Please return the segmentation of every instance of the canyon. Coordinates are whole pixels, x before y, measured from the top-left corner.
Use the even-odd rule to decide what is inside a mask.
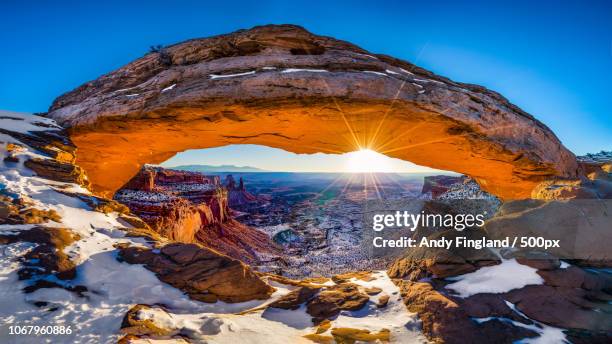
[[[544,342],[607,343],[612,339],[610,226],[607,203],[612,197],[612,154],[605,152],[578,157],[564,147],[549,128],[496,93],[479,86],[455,82],[398,59],[366,51],[350,43],[315,35],[294,25],[269,25],[209,38],[191,40],[160,49],[57,98],[45,116],[0,111],[0,307],[0,322],[35,326],[43,313],[46,325],[79,324],[76,332],[59,340],[69,342],[137,343],[150,340],[202,343],[236,343],[247,338],[257,343],[352,343],[356,342],[441,343],[509,343],[534,339]],[[358,186],[336,187],[337,194],[317,193],[285,180],[273,183],[153,167],[182,150],[254,142],[299,153],[342,153],[365,147],[418,164],[459,172],[462,176],[428,176],[417,187],[403,179],[392,180],[376,191]],[[592,238],[566,244],[579,252],[562,251],[446,249],[438,248],[402,250],[392,256],[372,257],[359,249],[364,232],[360,222],[364,202],[375,200],[379,191],[397,204],[409,204],[431,214],[488,212],[485,226],[460,233],[471,238],[496,238],[510,234]],[[411,234],[414,239],[459,236],[459,232],[435,228],[418,228]],[[29,338],[23,342],[36,344],[41,338]]]
[[[223,187],[218,176],[206,176],[200,173],[165,169],[158,167],[146,166],[114,195],[114,199],[129,207],[132,212],[142,219],[158,233],[168,239],[185,243],[198,243],[232,257],[248,263],[257,263],[260,256],[274,256],[276,249],[266,234],[243,224],[233,219],[228,203],[232,200],[238,201],[241,205],[245,198],[254,197],[247,193],[242,182],[237,186],[232,178],[228,178],[228,184]]]

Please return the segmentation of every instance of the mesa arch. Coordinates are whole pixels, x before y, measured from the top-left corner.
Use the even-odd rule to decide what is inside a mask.
[[[435,168],[460,172],[474,177],[484,189],[505,199],[528,198],[536,184],[551,178],[575,178],[579,172],[575,156],[563,146],[549,128],[496,93],[480,86],[455,82],[404,61],[384,55],[374,55],[350,43],[312,34],[302,28],[291,25],[269,25],[209,38],[190,40],[158,50],[57,98],[47,114],[69,129],[70,136],[78,148],[77,163],[86,170],[96,193],[111,194],[125,183],[146,163],[159,163],[184,150],[243,143],[261,144],[297,153],[343,153],[366,147],[396,158]]]

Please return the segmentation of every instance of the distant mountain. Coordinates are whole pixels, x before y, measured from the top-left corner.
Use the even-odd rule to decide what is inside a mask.
[[[214,173],[225,172],[268,172],[270,171],[249,166],[222,165],[218,166],[206,165],[182,165],[168,168],[172,169],[189,171]]]

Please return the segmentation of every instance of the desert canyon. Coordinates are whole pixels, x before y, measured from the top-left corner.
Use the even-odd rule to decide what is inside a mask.
[[[453,81],[391,56],[371,53],[353,44],[313,34],[295,25],[266,25],[209,38],[195,39],[164,47],[58,97],[46,114],[0,113],[0,243],[2,250],[0,289],[13,303],[0,305],[0,320],[78,324],[80,342],[161,343],[166,340],[182,343],[492,343],[536,342],[609,343],[612,339],[612,256],[609,200],[612,196],[612,154],[605,152],[578,157],[568,150],[548,127],[495,92],[480,86]],[[535,256],[523,251],[505,252],[462,250],[412,250],[367,270],[303,270],[300,254],[328,256],[334,241],[321,233],[304,236],[311,242],[319,239],[328,246],[299,244],[256,228],[257,220],[242,221],[250,204],[270,202],[251,190],[249,180],[162,168],[157,165],[184,150],[247,143],[264,145],[298,153],[344,153],[366,148],[421,165],[461,173],[461,177],[428,176],[417,193],[426,212],[455,212],[452,200],[481,199],[491,214],[484,227],[473,233],[493,238],[512,233],[543,233],[576,239],[577,234],[568,219],[558,218],[539,227],[536,223],[561,213],[590,222],[584,230],[601,236],[599,242],[573,242],[572,251],[557,250]],[[417,237],[442,235],[422,229],[414,233]],[[369,259],[358,256],[359,265]]]

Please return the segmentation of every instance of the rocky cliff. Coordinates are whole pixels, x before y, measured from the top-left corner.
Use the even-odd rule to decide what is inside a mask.
[[[461,183],[465,180],[465,176],[456,176],[439,175],[435,176],[425,176],[421,193],[424,194],[430,194],[432,198],[437,198],[444,193],[447,192],[452,185],[457,183]]]
[[[238,259],[252,263],[258,260],[259,255],[273,254],[275,250],[266,234],[250,227],[246,226],[231,218],[228,203],[228,190],[222,185],[218,176],[206,176],[201,173],[166,169],[160,167],[146,166],[115,194],[115,199],[128,207],[162,236],[177,241],[187,243],[197,242]]]
[[[238,185],[232,175],[227,175],[225,183],[225,186],[228,191],[229,195],[229,205],[231,208],[238,209],[245,207],[252,203],[257,201],[257,197],[247,191],[242,177],[239,178]]]
[[[79,148],[78,163],[88,171],[95,191],[110,193],[116,191],[146,163],[159,164],[180,151],[234,144],[261,144],[299,153],[342,153],[367,148],[398,158],[431,167],[459,172],[473,177],[485,190],[505,199],[527,198],[540,182],[556,177],[573,178],[581,174],[575,156],[565,148],[548,127],[511,103],[499,94],[480,86],[456,82],[399,59],[369,52],[348,42],[313,34],[300,27],[289,25],[268,25],[208,38],[190,40],[160,49],[65,94],[55,100],[48,115],[70,129],[71,138]]]
[[[24,342],[47,342],[70,343],[79,342],[116,343],[122,335],[119,331],[124,316],[134,304],[161,304],[177,310],[203,312],[202,302],[237,302],[268,299],[275,290],[244,263],[198,244],[174,243],[156,233],[125,206],[111,200],[91,195],[86,174],[74,161],[77,150],[61,128],[48,119],[32,115],[0,111],[0,261],[2,265],[0,283],[0,323],[17,323],[34,326],[42,314],[46,314],[45,326],[70,326],[72,332],[58,335],[40,333],[34,337],[22,338]],[[3,331],[0,335],[0,343],[15,342],[14,337]],[[73,325],[78,319],[78,330]]]
[[[609,304],[612,285],[609,269],[583,268],[581,260],[562,260],[550,255],[535,259],[522,256],[522,252],[509,252],[501,257],[485,250],[479,261],[469,260],[460,252],[423,251],[396,263],[387,272],[353,272],[328,278],[313,278],[301,281],[258,273],[244,263],[198,244],[173,243],[161,236],[115,201],[94,196],[87,190],[88,178],[74,161],[75,148],[53,121],[35,116],[0,113],[0,260],[2,264],[0,322],[36,326],[43,311],[47,325],[61,326],[79,321],[79,330],[62,336],[60,342],[118,342],[127,343],[153,340],[238,342],[245,337],[263,343],[311,342],[340,343],[363,341],[462,343],[509,343],[532,338],[542,342],[609,343],[612,336]],[[567,205],[567,201],[530,200],[507,203],[486,229],[491,234],[505,223],[511,228],[529,228],[530,219],[551,219],[549,208]],[[584,161],[598,177],[583,184],[610,179],[609,160],[595,162]],[[155,178],[150,174],[133,184],[148,190],[156,190]],[[608,212],[600,207],[591,209],[589,220],[599,213],[599,222],[609,226]],[[185,176],[166,175],[157,178],[167,184],[194,180]],[[561,218],[559,223],[547,223],[546,231],[570,222]],[[38,335],[35,340],[58,340],[58,336]],[[585,215],[566,212],[567,207],[560,212],[575,219]],[[214,179],[201,178],[195,184],[215,183]],[[590,237],[606,239],[609,232],[600,232]],[[601,240],[597,247],[605,248],[606,240]]]

